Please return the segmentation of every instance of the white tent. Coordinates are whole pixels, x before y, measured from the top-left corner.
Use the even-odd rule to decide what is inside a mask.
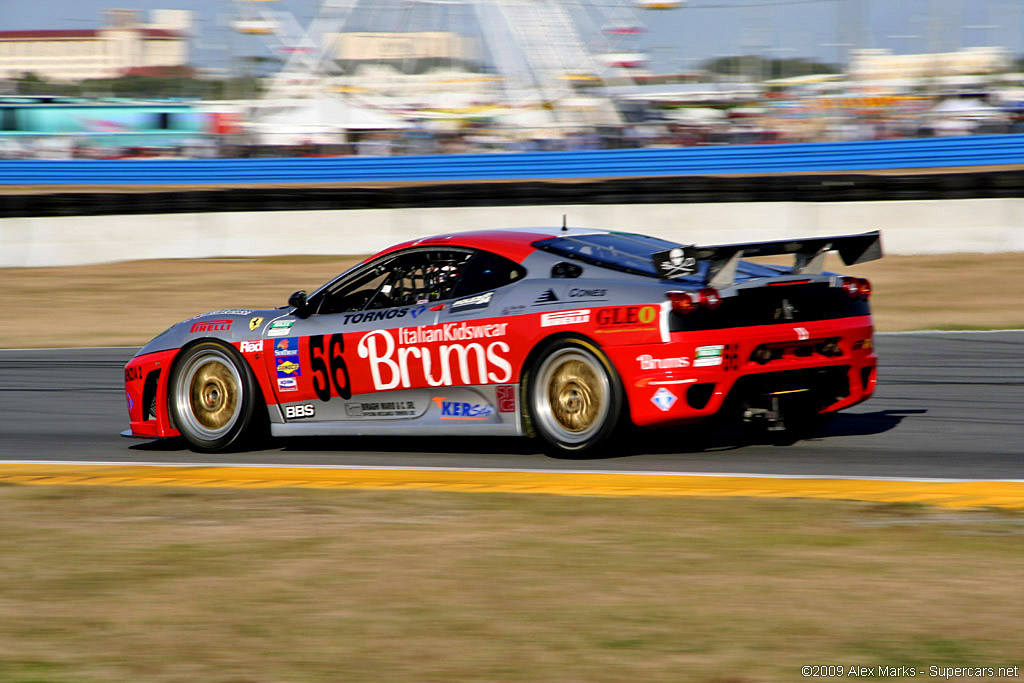
[[[269,144],[287,144],[344,142],[346,131],[359,130],[393,130],[409,128],[410,124],[386,112],[365,107],[340,97],[329,97],[295,102],[266,104],[254,111],[247,126],[250,131],[258,134],[262,142]]]

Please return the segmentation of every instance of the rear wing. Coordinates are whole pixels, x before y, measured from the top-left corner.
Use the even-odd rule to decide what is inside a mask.
[[[696,272],[700,261],[709,261],[705,282],[708,287],[720,288],[732,286],[739,260],[744,257],[750,257],[794,254],[793,274],[821,274],[826,254],[830,251],[837,251],[844,264],[852,265],[882,258],[882,251],[879,230],[861,234],[827,237],[707,246],[686,246],[658,252],[652,255],[656,272],[664,279],[676,279],[689,276]]]

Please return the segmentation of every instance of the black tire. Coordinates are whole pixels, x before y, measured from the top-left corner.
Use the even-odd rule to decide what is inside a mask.
[[[172,371],[168,391],[169,409],[175,426],[194,451],[205,452],[223,451],[243,445],[259,422],[259,398],[261,394],[251,371],[245,362],[233,348],[223,343],[211,340],[198,343],[185,349],[179,356]]]
[[[615,369],[597,346],[580,338],[565,338],[551,343],[539,352],[529,371],[526,384],[526,404],[532,428],[544,443],[548,454],[558,457],[589,457],[609,455],[618,429],[623,419],[625,400],[621,382]]]

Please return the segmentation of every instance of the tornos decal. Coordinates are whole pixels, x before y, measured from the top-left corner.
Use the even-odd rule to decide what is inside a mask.
[[[722,365],[724,345],[710,345],[706,346],[697,347],[695,353],[694,367],[704,367]]]
[[[244,353],[261,352],[263,348],[263,340],[258,340],[256,341],[242,341],[240,345],[240,350]]]
[[[335,394],[345,399],[350,399],[352,394],[350,376],[344,357],[344,336],[341,332],[330,335],[315,335],[308,338],[307,346],[312,374],[313,388],[320,401],[328,401],[331,397],[333,388]]]
[[[271,322],[266,333],[267,337],[274,337],[287,336],[295,322],[294,320],[276,320],[278,321]]]
[[[513,385],[501,385],[496,387],[496,394],[498,409],[499,413],[514,413],[516,409],[516,387]]]
[[[473,339],[488,339],[504,337],[508,323],[472,325],[467,323],[447,323],[440,326],[392,330],[375,330],[362,336],[357,346],[358,357],[367,359],[374,388],[382,390],[414,386],[441,386],[501,383],[509,381],[512,376],[512,366],[507,357],[511,347],[504,341],[460,343]],[[442,341],[455,343],[432,346],[424,345]]]
[[[677,397],[669,390],[661,386],[654,394],[651,398],[652,403],[662,411],[666,412],[671,409],[671,408],[677,400]]]
[[[598,309],[595,317],[599,333],[632,332],[642,332],[657,331],[657,328],[651,325],[657,320],[659,308],[653,305],[628,306]]]
[[[194,323],[191,327],[190,332],[193,333],[201,332],[222,331],[230,330],[233,321],[229,320],[208,320]]]
[[[465,402],[449,401],[445,400],[445,397],[433,397],[432,400],[436,404],[440,411],[440,419],[445,420],[484,420],[495,412],[493,407],[485,403],[477,403],[473,404]]]
[[[688,368],[692,365],[689,357],[664,358],[655,358],[649,354],[644,354],[636,357],[636,359],[639,363],[642,370],[672,369],[683,368]]]
[[[315,408],[313,404],[301,404],[299,405],[295,405],[285,406],[285,418],[290,419],[311,418],[315,416]]]
[[[263,317],[257,317],[252,318],[249,322],[249,327],[250,331],[254,331],[263,323],[264,319]]]
[[[403,417],[416,417],[416,407],[414,401],[384,401],[380,402],[345,403],[346,416],[357,418]]]
[[[582,309],[578,310],[573,310],[542,314],[540,318],[540,323],[541,327],[547,327],[588,323],[590,320],[590,309]]]
[[[343,315],[343,324],[356,324],[374,322],[402,318],[411,313],[414,318],[423,312],[425,307],[421,306],[414,309],[405,308],[349,313]]]
[[[451,312],[455,313],[477,309],[487,308],[495,292],[486,292],[486,293],[458,300],[452,303],[450,307]]]

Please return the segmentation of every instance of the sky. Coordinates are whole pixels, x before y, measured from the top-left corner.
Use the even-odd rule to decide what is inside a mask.
[[[705,60],[720,56],[756,54],[779,58],[806,57],[832,63],[841,62],[849,46],[889,49],[898,53],[945,51],[971,46],[996,45],[1010,48],[1013,54],[1024,53],[1024,0],[688,0],[680,8],[665,11],[635,10],[631,0],[573,0],[576,5],[585,4],[590,8],[581,28],[596,34],[600,23],[620,23],[617,18],[633,12],[649,29],[636,45],[647,50],[656,71],[669,72],[692,68]],[[201,66],[224,67],[232,57],[273,54],[262,39],[235,33],[226,27],[242,6],[288,9],[302,25],[308,24],[320,4],[319,0],[278,0],[272,3],[217,0],[0,0],[0,30],[35,29],[84,29],[100,27],[104,7],[193,9],[196,35],[191,44],[193,62]],[[417,27],[393,18],[413,16],[408,12],[366,12],[352,17],[381,27],[376,30],[413,30]],[[436,11],[444,5],[466,7],[455,0],[408,2],[422,11]],[[628,41],[617,46],[619,50],[632,47]]]

